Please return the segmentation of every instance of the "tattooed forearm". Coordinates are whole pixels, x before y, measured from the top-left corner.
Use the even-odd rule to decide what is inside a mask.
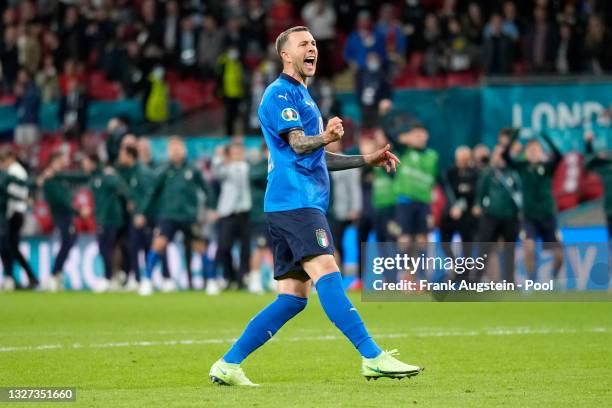
[[[295,152],[299,154],[304,154],[311,153],[323,146],[327,144],[324,140],[323,135],[315,136],[306,136],[303,130],[299,129],[290,131],[287,135],[287,140],[290,145]]]
[[[337,171],[355,168],[362,167],[366,164],[365,161],[364,156],[358,155],[345,155],[337,154],[326,151],[325,156],[327,167],[329,171]]]

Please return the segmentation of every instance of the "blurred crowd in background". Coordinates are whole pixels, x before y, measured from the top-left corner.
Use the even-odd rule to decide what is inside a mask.
[[[56,101],[61,104],[58,113],[62,136],[79,141],[87,129],[87,105],[89,100],[101,99],[142,98],[145,119],[156,124],[167,120],[169,99],[184,97],[186,105],[212,97],[223,101],[225,111],[224,132],[229,135],[257,133],[256,109],[263,90],[278,74],[279,66],[273,45],[276,36],[287,27],[298,24],[308,25],[318,42],[320,93],[329,95],[335,88],[354,89],[365,105],[396,87],[436,87],[450,85],[473,84],[482,75],[588,74],[601,76],[612,70],[612,50],[610,46],[611,2],[592,0],[515,0],[501,1],[409,0],[390,2],[351,1],[288,1],[284,0],[174,1],[137,0],[37,1],[8,0],[1,3],[0,58],[2,81],[2,103],[16,103],[19,125],[14,140],[27,144],[41,137],[36,127],[41,124],[38,112],[41,103]],[[189,95],[195,88],[199,94]]]
[[[329,212],[339,257],[343,256],[342,237],[348,226],[356,226],[360,243],[373,233],[378,241],[396,241],[408,246],[422,241],[436,225],[448,242],[456,232],[465,241],[515,241],[523,230],[524,238],[558,242],[555,204],[549,184],[561,157],[546,137],[526,143],[524,157],[514,129],[500,130],[499,144],[493,150],[483,145],[458,148],[455,166],[440,165],[435,151],[427,148],[428,131],[414,119],[391,120],[393,90],[403,87],[436,88],[455,85],[474,85],[482,76],[571,75],[605,75],[612,71],[611,25],[612,3],[594,0],[476,1],[446,0],[407,0],[394,2],[249,0],[208,1],[100,0],[78,1],[8,1],[0,2],[1,103],[16,106],[17,123],[1,155],[3,169],[0,190],[22,203],[13,207],[5,194],[0,202],[4,271],[17,262],[27,269],[27,261],[14,250],[21,230],[27,235],[48,234],[55,228],[60,232],[61,249],[52,274],[61,278],[62,264],[78,233],[97,233],[110,289],[138,280],[143,263],[133,254],[148,250],[164,209],[151,204],[146,216],[136,210],[144,198],[163,201],[161,190],[152,190],[174,168],[185,166],[189,203],[195,194],[209,209],[190,214],[182,234],[190,257],[194,251],[203,257],[202,265],[210,270],[207,280],[214,281],[219,267],[227,284],[260,292],[268,283],[261,277],[263,265],[270,262],[262,209],[267,163],[265,146],[247,152],[241,136],[260,134],[256,110],[265,87],[278,76],[280,66],[273,44],[277,35],[291,25],[307,24],[316,40],[319,52],[317,76],[309,87],[325,119],[341,113],[335,90],[355,91],[361,112],[360,127],[342,144],[328,147],[337,151],[367,153],[388,140],[401,155],[400,172],[392,178],[375,169],[332,173],[332,204]],[[152,124],[168,122],[171,99],[194,101],[194,108],[223,107],[222,133],[233,137],[229,145],[219,147],[211,160],[203,158],[187,165],[185,153],[169,152],[170,162],[152,163],[148,138],[133,133],[136,125],[121,117],[112,119],[103,133],[89,131],[87,109],[92,100],[120,100],[124,98],[140,98],[144,118]],[[39,121],[42,104],[58,102],[58,132],[44,132]],[[606,186],[611,185],[609,155],[588,151],[590,167],[601,172]],[[40,145],[53,136],[61,141],[55,148],[41,151]],[[244,250],[233,265],[231,247],[240,242]],[[194,171],[202,175],[206,188],[191,182]],[[612,213],[608,187],[605,203],[609,226]],[[535,216],[530,206],[546,205]],[[211,106],[201,106],[201,100],[216,100]],[[525,225],[522,213],[535,217]],[[129,191],[142,187],[137,197]],[[18,184],[13,177],[30,181]]]

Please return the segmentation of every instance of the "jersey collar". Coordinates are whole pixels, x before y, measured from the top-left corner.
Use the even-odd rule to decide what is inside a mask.
[[[301,86],[302,84],[294,78],[284,73],[281,73],[279,77],[280,78],[284,79],[292,84],[296,86]]]

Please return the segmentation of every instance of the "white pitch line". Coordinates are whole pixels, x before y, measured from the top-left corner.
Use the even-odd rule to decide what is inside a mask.
[[[540,328],[518,327],[497,327],[488,329],[476,330],[430,330],[400,333],[383,333],[372,335],[377,339],[385,339],[419,337],[417,338],[438,337],[493,336],[538,335],[585,333],[610,333],[612,328],[598,327],[578,330],[573,328]],[[235,342],[235,338],[213,338],[207,339],[166,340],[162,341],[131,341],[100,343],[85,345],[80,343],[66,344],[49,344],[22,346],[0,346],[0,353],[31,351],[45,351],[65,349],[82,349],[87,348],[98,349],[132,347],[143,347],[189,345],[223,344]],[[320,336],[303,336],[278,339],[273,337],[272,341],[287,341],[291,342],[312,341],[333,341],[345,338],[339,335],[322,335]]]

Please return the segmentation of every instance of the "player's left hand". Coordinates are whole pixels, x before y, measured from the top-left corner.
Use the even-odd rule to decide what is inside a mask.
[[[389,143],[387,145],[380,149],[370,154],[364,155],[365,162],[369,165],[375,167],[384,167],[388,173],[396,171],[396,166],[401,163],[398,157],[390,151],[391,147]]]

